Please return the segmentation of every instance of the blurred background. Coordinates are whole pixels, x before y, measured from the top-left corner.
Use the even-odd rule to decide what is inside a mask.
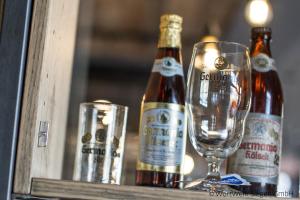
[[[159,33],[159,19],[162,14],[169,13],[179,14],[183,17],[182,47],[184,71],[187,72],[194,42],[198,42],[205,36],[212,35],[221,40],[232,41],[250,45],[250,31],[251,27],[245,17],[245,6],[250,1],[244,0],[146,0],[85,0],[80,2],[76,47],[74,57],[74,64],[69,107],[68,128],[65,153],[65,165],[64,179],[71,179],[73,173],[72,168],[74,160],[74,149],[76,145],[79,107],[80,102],[88,102],[100,99],[105,99],[117,104],[129,106],[129,114],[128,118],[125,155],[122,184],[134,185],[136,160],[138,149],[138,124],[141,100],[148,80],[156,53],[156,49]],[[285,107],[283,137],[283,151],[279,190],[286,191],[293,191],[294,196],[298,196],[299,182],[300,127],[299,118],[300,108],[298,104],[300,97],[300,55],[300,24],[299,15],[300,1],[294,0],[270,0],[268,5],[272,7],[268,14],[269,25],[273,31],[272,51],[283,86],[285,98]],[[204,177],[207,169],[207,164],[193,149],[188,140],[187,153],[190,157],[186,178],[190,180],[195,178]],[[256,14],[264,12],[263,8],[256,8]]]

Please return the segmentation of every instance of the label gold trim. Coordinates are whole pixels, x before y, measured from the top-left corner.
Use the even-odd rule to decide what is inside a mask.
[[[161,166],[153,165],[145,163],[138,161],[137,164],[137,170],[150,171],[162,172],[173,173],[181,173],[181,167],[179,166]]]
[[[176,111],[183,112],[185,111],[184,106],[184,105],[177,104],[173,103],[169,103],[153,102],[146,102],[145,104],[144,102],[142,109],[142,113],[143,113],[148,110],[160,108],[169,109]]]

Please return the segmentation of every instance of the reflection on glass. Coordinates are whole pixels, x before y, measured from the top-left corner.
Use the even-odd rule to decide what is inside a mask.
[[[125,133],[128,107],[112,104],[107,101],[97,101],[92,103],[83,103],[80,105],[79,130],[77,144],[77,148],[74,175],[74,180],[93,182],[116,184],[120,184],[121,178],[122,164],[124,152]]]

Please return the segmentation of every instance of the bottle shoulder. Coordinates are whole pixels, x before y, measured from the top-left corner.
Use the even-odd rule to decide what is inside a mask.
[[[252,74],[252,101],[251,112],[256,112],[268,114],[278,115],[282,115],[282,107],[284,99],[283,98],[283,93],[281,83],[278,75],[276,71],[272,70],[267,72],[259,72],[253,69]]]
[[[146,92],[145,90],[144,102],[160,102],[173,103],[177,103],[183,105],[184,105],[185,92],[184,77],[176,75],[175,76],[167,77],[163,76],[156,72],[152,72],[148,82]]]
[[[148,82],[144,97],[144,102],[158,102],[175,103],[179,104],[184,105],[185,93],[185,88],[184,75],[182,66],[181,49],[179,48],[171,48],[167,47],[165,48],[159,48],[156,56]]]
[[[252,69],[252,82],[255,87],[255,91],[260,91],[258,92],[266,93],[272,91],[274,92],[272,93],[278,93],[278,94],[282,93],[282,88],[280,79],[276,70],[271,70],[267,72],[259,72],[254,69]]]

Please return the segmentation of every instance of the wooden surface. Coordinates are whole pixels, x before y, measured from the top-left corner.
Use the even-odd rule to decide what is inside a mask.
[[[29,50],[27,60],[24,91],[17,154],[14,185],[14,193],[28,194],[30,191],[32,177],[57,178],[61,177],[63,158],[68,103],[75,37],[78,6],[79,0],[40,0],[34,1],[29,44]],[[45,121],[49,122],[49,138],[47,147],[38,147],[37,143],[38,139],[39,126],[41,121]]]
[[[102,184],[97,184],[82,182],[65,181],[57,180],[42,179],[34,178],[32,184],[31,195],[41,197],[48,197],[67,198],[74,199],[95,200],[118,199],[127,199],[160,200],[168,200],[181,199],[200,200],[221,199],[225,196],[218,197],[214,195],[203,192],[198,192],[182,190],[176,190],[146,187],[128,186],[121,186]],[[262,200],[274,200],[279,198],[271,197],[265,197],[265,198],[250,196],[241,197],[237,197],[227,196],[226,199],[242,199],[246,200],[250,199],[255,200],[261,199]]]

